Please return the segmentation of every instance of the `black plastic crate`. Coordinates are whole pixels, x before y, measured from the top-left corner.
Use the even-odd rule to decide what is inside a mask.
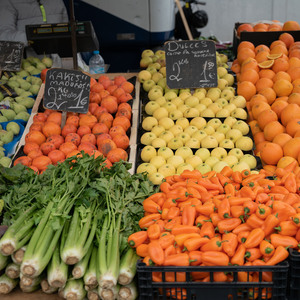
[[[296,300],[300,299],[300,252],[297,252],[299,251],[293,249],[289,249],[290,254],[289,257],[290,269],[288,291],[288,299],[291,300]]]
[[[288,262],[285,261],[275,266],[244,266],[208,267],[204,266],[198,267],[171,267],[147,266],[143,263],[139,262],[137,265],[137,271],[139,294],[139,298],[144,300],[149,299],[170,299],[189,300],[216,299],[220,300],[225,299],[245,299],[286,299],[288,274],[289,266]],[[232,282],[214,282],[213,272],[224,272],[232,274]],[[210,280],[206,282],[196,281],[192,281],[192,272],[200,273],[201,272],[208,272]],[[167,282],[166,278],[172,272],[179,272],[179,274],[185,276],[184,281],[180,282],[179,281]],[[265,283],[262,279],[263,272],[272,272],[272,281]],[[238,272],[247,272],[247,280],[244,282],[238,282]],[[258,282],[249,281],[249,277],[252,272],[258,272]],[[155,272],[161,272],[161,281],[153,281],[152,274],[160,274]]]

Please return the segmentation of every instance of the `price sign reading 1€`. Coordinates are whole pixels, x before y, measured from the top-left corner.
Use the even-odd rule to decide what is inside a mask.
[[[183,88],[217,87],[218,83],[217,72],[216,53],[215,44],[213,41],[205,40],[196,40],[192,41],[173,41],[167,42],[164,46],[166,57],[166,74],[167,86],[174,89]]]

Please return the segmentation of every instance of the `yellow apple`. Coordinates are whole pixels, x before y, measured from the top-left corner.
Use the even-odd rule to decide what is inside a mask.
[[[185,144],[185,146],[186,146],[192,149],[199,149],[200,147],[200,141],[198,139],[194,138],[190,138]]]
[[[195,138],[199,141],[200,143],[202,139],[207,136],[207,133],[206,132],[202,130],[198,130],[197,132],[193,133],[194,134],[190,137]]]
[[[140,67],[143,68],[147,68],[148,66],[149,65],[153,63],[153,61],[151,57],[149,56],[144,56],[146,57],[142,57],[140,61]]]
[[[174,134],[173,136],[172,132],[168,131],[164,131],[157,137],[161,138],[166,141],[167,144],[172,138],[174,138]]]
[[[177,174],[181,174],[184,170],[188,170],[192,171],[194,170],[193,166],[187,163],[183,163],[177,167],[176,172]]]
[[[176,150],[184,145],[182,140],[180,139],[175,137],[175,138],[170,139],[167,144],[167,146],[173,150]]]
[[[234,142],[236,142],[241,136],[242,138],[242,134],[240,130],[236,129],[230,129],[226,134],[226,139],[229,139],[233,141]]]
[[[137,171],[135,172],[139,173],[143,173],[145,172],[149,174],[147,175],[150,175],[156,172],[157,172],[157,170],[155,166],[149,163],[144,163],[140,164],[137,168]]]
[[[246,162],[238,162],[237,164],[233,165],[232,169],[234,172],[237,171],[242,172],[244,170],[250,170],[250,168]]]
[[[199,103],[205,105],[207,107],[214,102],[210,99],[211,98],[206,97],[202,99],[201,99]]]
[[[168,91],[168,92],[164,94],[164,96],[167,101],[171,101],[173,99],[177,98],[177,94],[173,91]]]
[[[159,80],[157,83],[157,85],[161,86],[164,90],[167,86],[166,82],[166,78],[165,77],[160,79]]]
[[[153,146],[149,145],[147,146],[146,146],[142,149],[141,153],[141,157],[142,161],[147,162],[149,162],[151,159],[152,158],[156,156],[157,152],[155,148]]]
[[[149,64],[147,68],[145,69],[150,72],[152,76],[151,78],[154,82],[153,77],[153,76],[156,72],[157,74],[157,71],[156,66],[155,68],[153,64]]]
[[[145,106],[145,110],[146,114],[147,114],[151,116],[153,115],[154,111],[160,107],[160,105],[155,101],[149,101]]]
[[[162,106],[167,102],[164,96],[158,98],[154,101],[157,103],[161,106]]]
[[[245,108],[246,106],[246,100],[243,96],[239,95],[238,95],[234,97],[230,100],[230,103],[232,103],[238,108]]]
[[[179,148],[175,151],[175,155],[181,156],[184,160],[189,157],[193,155],[193,151],[188,147],[184,146]]]
[[[247,112],[242,108],[238,108],[234,109],[231,113],[231,116],[239,119],[246,120],[247,120]]]
[[[232,112],[236,109],[236,106],[232,103],[228,103],[230,104],[225,105],[223,108],[227,110],[231,113]]]
[[[151,87],[150,91],[149,90],[148,95],[151,90],[158,89],[163,93],[164,91],[164,89],[160,86],[157,84],[156,84],[152,87]]]
[[[212,170],[210,166],[211,165],[205,164],[207,163],[202,163],[195,167],[195,169],[199,171],[202,175],[207,173],[211,171]]]
[[[198,109],[196,108],[190,108],[186,110],[185,110],[183,114],[184,117],[188,118],[192,118],[199,117],[200,113]]]
[[[196,88],[194,91],[194,93],[201,92],[203,92],[205,95],[207,91],[206,88]]]
[[[153,73],[151,78],[155,83],[159,83],[158,82],[162,77],[163,79],[163,75],[161,73],[157,72],[155,72],[156,73]]]
[[[202,91],[197,91],[199,92],[195,92],[194,91],[193,96],[198,98],[198,100],[204,99],[206,97],[206,93],[205,93]]]
[[[162,117],[164,118],[160,118],[158,122],[158,124],[164,127],[166,131],[167,130],[170,129],[173,125],[174,127],[174,122],[171,118],[167,117]]]
[[[178,106],[177,109],[180,110],[184,115],[184,112],[190,108],[190,107],[184,104],[182,104]]]
[[[203,162],[202,160],[199,156],[195,155],[191,155],[193,156],[188,157],[185,159],[185,163],[188,163],[189,164],[194,168],[200,164],[204,163]]]
[[[223,157],[223,161],[225,161],[231,168],[234,164],[238,163],[238,158],[236,156],[232,155],[227,155],[224,159]]]
[[[158,88],[153,88],[155,89],[151,89],[148,94],[148,97],[151,102],[151,100],[154,101],[160,97],[164,96],[163,95],[163,92]]]
[[[249,154],[246,154],[242,157],[241,158],[239,162],[246,162],[247,164],[250,168],[251,169],[255,169],[257,165],[257,161],[255,157],[253,155]]]
[[[235,95],[230,89],[226,88],[224,88],[221,93],[221,97],[227,99],[225,100],[229,100],[232,99]]]
[[[176,125],[180,125],[183,129],[183,130],[187,127],[189,126],[189,120],[186,118],[183,117],[176,120]]]
[[[165,76],[166,78],[166,67],[164,66],[163,68],[162,66],[158,72],[162,74],[164,78]]]
[[[175,167],[169,164],[165,164],[161,166],[158,170],[158,172],[162,174],[165,177],[174,175],[176,171]]]
[[[161,173],[155,172],[148,176],[148,179],[155,185],[159,185],[163,182],[164,178],[164,177]]]
[[[170,117],[173,121],[178,120],[178,119],[183,117],[183,112],[177,109],[173,110],[173,111],[169,113],[169,119]]]
[[[167,143],[166,142],[164,139],[158,137],[156,138],[152,141],[151,145],[156,148],[165,147]]]
[[[172,134],[174,135],[174,137],[178,134],[183,132],[183,128],[179,125],[176,125],[176,124],[170,128],[169,131],[173,133]]]
[[[184,132],[182,132],[180,133],[175,136],[176,138],[181,140],[183,143],[184,144],[191,138],[189,134]]]
[[[141,55],[142,58],[148,56],[153,56],[154,54],[154,52],[150,49],[147,49],[143,50],[143,51]]]
[[[215,114],[223,108],[219,105],[219,104],[215,102],[215,103],[210,104],[208,107],[208,109],[212,110],[214,114]]]
[[[190,122],[190,125],[197,127],[199,130],[203,128],[206,124],[207,123],[205,119],[202,117],[197,117],[193,118]]]
[[[161,147],[163,148],[159,148],[157,152],[157,155],[159,155],[166,159],[166,160],[172,156],[174,155],[173,151],[171,151],[173,150],[167,147]]]
[[[232,86],[234,83],[234,77],[233,75],[228,73],[229,74],[223,75],[225,76],[221,77],[227,81],[229,86]]]
[[[235,123],[237,120],[236,118],[230,116],[226,118],[223,123],[224,124],[228,125],[231,129],[232,127]]]
[[[228,153],[228,155],[232,155],[237,157],[238,160],[240,160],[241,156],[242,158],[244,154],[242,150],[237,148],[235,148],[231,149]]]
[[[153,114],[153,117],[157,119],[159,121],[161,118],[168,117],[168,113],[169,114],[166,108],[162,107],[161,107],[157,109],[156,109]]]
[[[239,120],[233,125],[233,127],[231,128],[239,130],[242,134],[243,135],[247,135],[249,132],[249,126],[245,121]]]
[[[188,127],[184,129],[184,133],[186,133],[190,136],[191,136],[196,132],[198,131],[198,128],[194,126],[190,125]]]
[[[208,157],[205,161],[206,165],[207,163],[212,169],[216,163],[220,161],[217,157],[213,156]]]
[[[150,72],[146,70],[143,70],[139,72],[138,75],[138,80],[141,84],[142,83],[147,80],[150,80],[152,76]]]
[[[155,166],[156,168],[157,169],[163,165],[167,163],[166,162],[165,158],[164,158],[161,156],[155,156],[151,158],[150,163],[151,164]]]
[[[223,148],[221,147],[217,147],[215,148],[211,151],[210,155],[213,156],[217,157],[219,160],[223,160],[227,155],[227,151]]]
[[[177,106],[174,104],[170,102],[166,102],[168,103],[165,103],[162,107],[166,108],[169,113],[177,109]]]
[[[151,132],[145,132],[141,137],[141,139],[140,140],[143,145],[152,145],[152,141],[156,138],[156,135]]]
[[[200,157],[203,160],[201,161],[205,161],[209,156],[210,158],[210,151],[208,149],[204,148],[201,148],[197,150],[195,154],[195,155]]]
[[[219,132],[216,131],[216,132],[211,135],[211,136],[215,137],[219,144],[222,140],[226,139],[225,138],[225,135],[223,133]]]
[[[228,74],[228,72],[226,68],[222,67],[217,67],[217,75],[221,78],[227,74]]]
[[[156,84],[152,79],[147,79],[149,80],[145,80],[142,85],[144,90],[147,92],[149,92],[152,87]],[[152,77],[152,74],[148,71],[151,75]]]
[[[227,163],[224,161],[220,161],[216,163],[213,167],[213,171],[215,171],[219,173],[223,170],[223,168],[227,166],[227,167],[229,166],[228,163]]]
[[[180,105],[184,104],[184,101],[179,97],[175,97],[177,98],[172,99],[170,102],[176,105],[176,108]]]
[[[222,108],[227,105],[228,105],[228,101],[224,98],[220,98],[216,100],[215,103],[219,104]]]
[[[223,108],[217,112],[216,115],[217,118],[225,118],[231,115],[230,114],[230,113],[227,109]]]
[[[215,131],[214,127],[213,127],[209,125],[205,125],[202,129],[204,131],[209,135],[212,135]]]
[[[207,108],[205,109],[204,110],[200,112],[200,116],[202,117],[213,118],[215,117],[215,114],[211,109]]]
[[[179,93],[179,97],[184,101],[186,101],[184,100],[191,96],[191,93],[187,91],[184,91]]]
[[[207,136],[201,140],[201,147],[204,148],[216,148],[218,146],[218,142],[215,137],[211,136],[207,135],[209,136]]]
[[[199,103],[200,104],[196,105],[195,109],[197,109],[199,113],[200,116],[201,112],[205,110],[206,109],[208,108],[203,104]]]
[[[224,135],[232,128],[228,125],[223,123],[223,124],[219,126],[216,130],[216,132],[219,132],[224,134]]]
[[[226,80],[222,78],[218,79],[218,86],[217,86],[221,91],[225,89],[227,86],[228,88],[228,84],[227,80]]]
[[[226,149],[233,149],[234,147],[234,142],[232,140],[228,139],[226,139],[222,140],[219,144],[219,147],[222,147]]]
[[[214,118],[210,120],[207,122],[207,125],[211,126],[216,130],[222,123],[220,119]]]
[[[253,141],[250,137],[244,136],[240,137],[235,143],[235,147],[241,149],[243,151],[249,151],[253,149]]]
[[[180,164],[184,163],[184,159],[181,156],[175,155],[171,157],[167,160],[167,164],[173,165],[176,169]]]
[[[147,131],[151,131],[154,126],[158,125],[158,122],[156,118],[152,117],[147,117],[143,120],[142,124],[142,128]]]
[[[192,96],[187,97],[184,101],[185,105],[187,105],[191,107],[194,107],[199,104],[199,99],[196,97],[192,95]]]
[[[165,131],[165,128],[164,127],[160,125],[157,125],[153,127],[151,131],[153,133],[158,137],[161,133]]]
[[[182,88],[179,90],[179,94],[186,92],[187,92],[191,93],[191,89],[189,88]]]
[[[207,91],[206,96],[207,97],[209,98],[213,101],[217,100],[219,98],[221,94],[221,90],[218,88],[211,88]]]

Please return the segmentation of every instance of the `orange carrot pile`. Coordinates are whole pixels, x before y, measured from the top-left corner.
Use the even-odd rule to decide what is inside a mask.
[[[212,171],[203,175],[198,170],[190,171],[186,170],[180,175],[169,176],[160,186],[160,191],[144,200],[143,205],[145,213],[143,218],[139,222],[141,231],[133,233],[128,240],[129,245],[136,249],[137,253],[147,265],[168,266],[226,266],[230,265],[249,266],[266,266],[275,265],[286,259],[289,255],[288,248],[298,249],[300,238],[300,173],[296,163],[292,163],[284,169],[277,169],[275,179],[269,179],[266,170],[261,170],[255,175],[246,170],[242,172],[233,172],[231,168],[226,167],[219,173]],[[210,275],[205,272],[200,272],[193,280],[208,282]],[[230,281],[230,276],[220,272],[216,276],[218,281]],[[250,279],[244,278],[242,272],[238,272],[240,281],[254,281],[258,274],[253,273]],[[272,272],[262,272],[263,281],[272,281]],[[162,281],[161,273],[153,272],[153,281]],[[165,281],[174,281],[174,272]],[[250,276],[245,272],[245,277]],[[181,281],[177,276],[176,280]]]

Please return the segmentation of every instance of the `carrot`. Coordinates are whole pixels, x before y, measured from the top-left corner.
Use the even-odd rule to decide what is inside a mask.
[[[266,265],[275,265],[286,259],[289,255],[289,253],[285,247],[281,245],[279,245],[276,249],[272,257],[266,263]]]
[[[283,221],[278,224],[280,225],[274,228],[275,229],[277,230],[279,234],[287,236],[292,236],[296,235],[297,231],[298,231],[298,227],[295,225],[293,221],[289,220],[290,221]]]
[[[143,229],[147,228],[151,225],[155,223],[157,220],[161,219],[161,214],[151,214],[149,215],[148,215],[144,217],[139,220],[139,225],[141,229]]]
[[[201,236],[197,233],[184,233],[186,234],[181,234],[175,235],[175,240],[176,244],[180,247],[184,245],[184,241],[188,239],[199,237]]]
[[[147,233],[150,240],[158,239],[160,235],[161,232],[160,227],[158,224],[153,224],[149,226],[147,230]]]
[[[228,219],[225,219],[218,222],[217,226],[220,233],[230,232],[230,231],[234,230],[237,226],[241,224],[241,219],[239,218],[232,218]]]
[[[215,229],[212,223],[210,222],[206,222],[201,226],[200,231],[200,236],[202,237],[206,237],[211,239],[212,238],[215,236]]]
[[[229,263],[229,259],[228,255],[222,252],[216,251],[208,251],[202,253],[202,262],[207,266],[227,266]]]
[[[176,236],[176,235],[183,234],[192,233],[196,233],[200,234],[200,229],[196,226],[181,225],[177,225],[172,229],[171,233]]]
[[[149,255],[151,259],[155,264],[159,265],[163,265],[165,259],[164,256],[164,252],[161,246],[160,245],[159,241],[155,240],[149,243],[148,248]]]
[[[190,262],[189,261],[189,255],[186,253],[179,253],[181,254],[176,254],[167,256],[164,260],[163,266],[189,266]]]
[[[193,226],[195,221],[196,213],[196,208],[193,206],[186,206],[183,208],[182,215],[182,224],[184,225]]]
[[[198,179],[202,178],[202,174],[197,170],[189,171],[191,170],[185,170],[180,174],[181,178],[186,179]]]
[[[169,247],[169,246],[174,244],[175,240],[175,236],[167,232],[164,232],[159,239],[159,242],[163,250],[164,249],[165,249]]]
[[[228,198],[229,200],[230,206],[233,206],[242,205],[246,202],[251,201],[251,198],[247,197],[232,197]]]
[[[269,242],[265,240],[263,240],[260,244],[259,248],[262,255],[267,256],[268,256],[268,257],[273,255],[275,247]]]
[[[244,245],[246,249],[251,248],[257,247],[261,242],[264,239],[265,235],[264,231],[260,228],[256,228],[251,231],[244,244]]]
[[[231,259],[231,261],[230,261],[232,265],[240,265],[240,266],[244,265],[244,258],[246,250],[246,249],[243,244],[240,244],[237,249],[235,253]]]
[[[147,240],[148,236],[147,231],[139,231],[132,234],[128,237],[128,243],[131,247],[135,248],[142,244]]]
[[[197,266],[201,264],[202,260],[202,252],[198,251],[189,251],[188,256],[189,254],[190,265],[193,266]]]
[[[270,239],[271,237],[271,244],[276,248],[281,245],[282,246],[286,247],[297,248],[298,246],[298,241],[294,238],[289,236],[285,236],[278,234],[271,234]]]
[[[223,247],[223,251],[230,257],[232,257],[234,254],[238,245],[238,240],[237,235],[236,235],[232,233],[225,233],[222,235]]]
[[[242,223],[244,224],[241,224],[235,228],[232,232],[236,234],[239,234],[240,232],[247,231],[251,231],[252,229],[253,228],[246,223]]]
[[[189,251],[192,251],[197,250],[202,247],[202,246],[208,242],[209,242],[209,239],[206,237],[193,237],[195,238],[190,238],[185,240],[183,244],[185,248]]]
[[[246,248],[245,256],[246,260],[251,262],[255,260],[260,258],[262,256],[261,252],[259,248],[248,248],[247,250]]]

